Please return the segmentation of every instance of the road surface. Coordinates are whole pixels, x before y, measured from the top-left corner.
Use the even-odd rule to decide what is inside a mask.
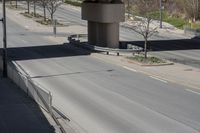
[[[153,48],[151,54],[155,55],[156,56],[176,62],[195,67],[200,68],[200,39],[188,39],[188,37],[179,34],[171,33],[159,33],[149,39],[153,41],[149,43],[151,47],[157,47],[155,48],[157,49]],[[81,14],[80,9],[74,8],[73,8],[69,6],[62,5],[62,6],[58,8],[55,14],[55,18],[70,25],[78,25],[87,26],[87,22],[83,20],[81,20]],[[122,27],[120,27],[120,40],[122,41],[129,42],[135,45],[138,45],[143,47],[143,40],[142,36],[139,35],[133,31],[129,29]],[[41,10],[40,8],[37,9]]]
[[[29,74],[31,78],[42,86],[51,91],[53,95],[53,105],[65,114],[72,120],[83,129],[79,132],[96,133],[200,133],[200,92],[191,88],[186,87],[171,83],[152,76],[148,76],[138,72],[132,71],[125,66],[122,67],[104,62],[89,55],[89,52],[75,48],[70,45],[59,45],[44,39],[37,34],[28,32],[24,28],[8,19],[8,46],[10,49],[8,50],[9,58],[18,64]],[[0,32],[1,36],[2,38],[2,32]]]

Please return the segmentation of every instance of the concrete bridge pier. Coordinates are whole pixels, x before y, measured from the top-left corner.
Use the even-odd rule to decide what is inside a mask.
[[[82,19],[87,20],[88,22],[88,43],[92,45],[102,46],[103,47],[118,48],[119,46],[119,23],[125,20],[125,10],[124,3],[121,3],[123,2],[117,0],[115,1],[102,1],[98,0],[100,1],[84,1],[82,5]]]

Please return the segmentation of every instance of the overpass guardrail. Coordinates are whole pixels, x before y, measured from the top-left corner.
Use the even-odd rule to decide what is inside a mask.
[[[39,84],[32,80],[30,76],[23,70],[23,68],[14,61],[9,61],[7,66],[8,74],[8,78],[10,79],[21,89],[30,97],[42,108],[51,116],[60,129],[60,130],[62,133],[66,133],[66,132],[62,125],[57,118],[57,117],[55,113],[57,111],[54,106],[53,108],[52,101],[52,97],[53,99],[52,93],[48,90],[47,90]],[[0,69],[4,68],[3,67],[2,61],[0,55]],[[69,122],[70,120],[67,118],[67,119]]]
[[[114,53],[118,56],[123,54],[126,53],[133,53],[133,54],[142,52],[143,50],[143,48],[137,46],[132,44],[127,44],[127,49],[111,48],[97,46],[88,44],[85,40],[86,40],[87,34],[74,34],[69,36],[68,35],[68,39],[69,43],[77,46],[80,47],[94,51],[101,52],[106,52],[106,54]],[[82,41],[83,40],[85,41]]]

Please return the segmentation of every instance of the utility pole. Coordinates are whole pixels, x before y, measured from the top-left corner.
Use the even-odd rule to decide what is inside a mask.
[[[162,30],[162,26],[163,16],[162,11],[163,9],[162,0],[160,0],[160,27]]]
[[[7,75],[7,37],[6,33],[7,35],[6,30],[6,11],[5,4],[5,0],[2,0],[2,4],[3,8],[2,7],[3,11],[3,18],[1,19],[3,28],[3,56],[2,54],[3,58],[3,77],[5,77],[6,79]]]

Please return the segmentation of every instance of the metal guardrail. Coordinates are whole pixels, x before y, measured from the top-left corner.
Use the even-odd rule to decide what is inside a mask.
[[[55,114],[52,112],[57,110],[52,106],[52,96],[51,92],[45,89],[40,85],[32,80],[28,74],[15,62],[8,62],[8,77],[16,84],[29,96],[41,107],[48,113],[49,113],[56,123],[60,129],[62,133],[66,133],[65,129],[63,127],[57,119]],[[2,69],[2,61],[0,58],[0,69]],[[68,121],[70,120],[68,119],[67,119]],[[1,55],[0,57],[1,59]],[[66,119],[65,117],[64,119]]]
[[[111,48],[103,47],[92,45],[89,44],[85,42],[81,42],[80,39],[82,37],[87,37],[87,34],[75,34],[68,37],[68,39],[69,43],[85,48],[90,50],[102,52],[106,52],[106,54],[110,54],[108,53],[113,52],[117,54],[118,57],[120,54],[121,53],[131,53],[129,52],[135,53],[139,53],[143,51],[143,48],[130,44],[128,44],[128,48],[130,49],[125,49]]]
[[[26,74],[24,70],[16,63],[13,63],[9,62],[10,72],[12,71],[13,73],[8,73],[8,75],[15,83],[19,85],[19,87],[23,89],[27,94],[29,96],[33,98],[36,102],[39,105],[49,113],[59,127],[62,133],[66,133],[66,131],[65,130],[57,119],[54,113],[53,114],[54,107],[52,105],[52,93],[49,91],[45,89],[40,85],[32,80],[28,74]],[[14,75],[17,76],[18,74],[18,77],[14,78]],[[16,82],[17,78],[19,83]],[[14,73],[15,71],[15,74],[13,74]],[[23,71],[24,73],[22,73]]]
[[[21,89],[26,92],[28,96],[32,97],[39,105],[49,113],[53,112],[52,111],[51,107],[52,105],[52,96],[51,92],[45,89],[40,85],[32,80],[28,74],[26,74],[24,70],[15,62],[9,62],[8,69],[8,74],[9,78],[13,80]],[[25,73],[22,73],[23,72]]]
[[[10,62],[10,68],[12,65],[12,68],[11,69],[16,72],[19,76],[19,80],[21,78],[24,83],[25,86],[24,86],[27,90],[27,95],[33,98],[36,102],[39,105],[49,113],[59,127],[62,133],[66,133],[66,131],[65,130],[57,119],[54,113],[53,114],[54,107],[52,105],[52,97],[53,99],[51,92],[45,89],[31,79],[29,75],[25,73],[25,71],[16,63],[13,63],[13,66]],[[16,82],[20,87],[21,88],[23,88],[23,84],[22,86],[21,84]],[[36,96],[35,94],[34,92],[36,92]],[[10,77],[12,77],[11,74]],[[16,80],[14,79],[13,79],[14,81]],[[23,71],[24,73],[22,73]],[[20,83],[20,80],[19,81]]]

